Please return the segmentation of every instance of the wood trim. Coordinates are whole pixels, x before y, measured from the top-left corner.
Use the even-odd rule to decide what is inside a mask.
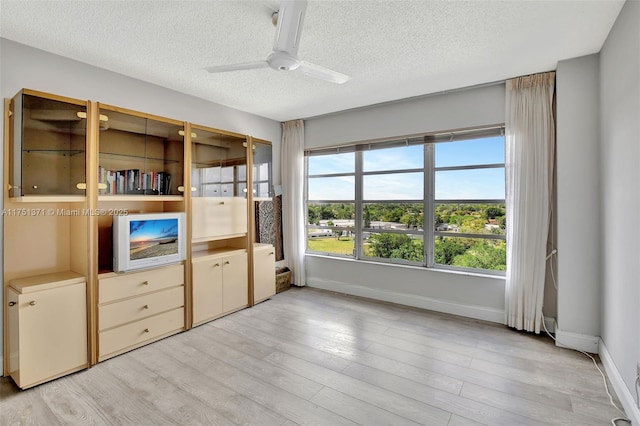
[[[191,129],[194,130],[201,130],[228,136],[236,137],[240,139],[246,139],[246,135],[228,131],[223,130],[210,127],[206,126],[189,123],[191,125]]]
[[[254,306],[254,253],[255,231],[255,211],[253,199],[253,139],[251,136],[247,136],[247,173],[247,214],[248,218],[247,237],[248,267],[248,307]]]
[[[90,214],[88,221],[87,244],[88,248],[87,285],[87,308],[88,356],[89,366],[95,365],[98,361],[98,345],[97,341],[98,331],[98,314],[97,310],[98,300],[98,217]],[[98,208],[98,166],[99,144],[99,107],[97,102],[90,102],[88,109],[87,145],[86,152],[87,163],[86,167],[87,197],[87,207],[93,212]]]
[[[192,301],[193,295],[192,278],[193,274],[192,267],[192,243],[191,239],[192,231],[191,227],[192,223],[192,218],[191,211],[192,207],[191,174],[192,150],[191,132],[192,128],[191,123],[185,122],[184,125],[185,130],[184,141],[184,165],[183,169],[184,177],[183,182],[185,190],[184,195],[184,207],[186,219],[186,243],[185,278],[184,289],[185,327],[186,331],[193,327],[193,322]]]
[[[12,111],[11,110],[11,99],[4,99],[4,115],[3,144],[3,173],[4,185],[8,185],[10,183],[9,168],[9,161],[10,151],[9,146],[12,142],[11,140],[10,123]],[[3,189],[3,197],[5,205],[6,206],[9,196],[9,192],[6,186]]]
[[[11,202],[16,203],[83,203],[87,200],[85,196],[61,195],[29,195],[27,196],[15,197],[11,198]]]
[[[9,177],[9,145],[11,142],[10,123],[11,99],[4,99],[4,115],[3,144],[3,181],[5,186],[10,182]],[[8,321],[9,313],[7,306],[3,306],[3,373],[5,377],[9,374],[9,332]],[[2,291],[4,304],[8,299],[8,281],[3,269],[3,287]],[[6,186],[2,189],[3,192],[4,206],[7,206],[8,196],[8,190]],[[7,252],[6,242],[3,238],[4,253]]]
[[[252,138],[253,140],[253,142],[259,142],[257,143],[267,144],[271,146],[273,146],[273,143],[270,141],[257,138]]]
[[[176,125],[184,126],[185,122],[175,119],[160,116],[142,112],[115,106],[99,103],[97,103],[98,107],[98,110],[105,109],[111,111],[130,115],[143,118],[150,119]]]
[[[120,195],[98,195],[98,201],[103,202],[129,202],[133,201],[154,202],[173,202],[177,201],[180,202],[184,201],[184,196],[180,195],[129,195],[124,194]]]
[[[39,97],[51,100],[59,101],[87,107],[89,103],[85,100],[81,100],[53,94],[48,93],[29,89],[22,89],[16,96],[22,93],[27,95]]]

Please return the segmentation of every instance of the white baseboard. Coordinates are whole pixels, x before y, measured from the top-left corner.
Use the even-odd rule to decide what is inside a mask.
[[[604,342],[600,338],[599,343],[599,349],[598,353],[610,382],[612,383],[613,389],[618,397],[627,416],[632,421],[632,425],[636,426],[640,425],[640,410],[636,404],[635,399],[623,380],[621,375],[614,363],[612,358]]]
[[[311,287],[322,289],[385,301],[415,307],[487,321],[504,324],[504,313],[502,310],[470,305],[465,305],[447,301],[438,300],[422,296],[394,292],[376,289],[347,283],[328,280],[322,280],[311,277],[307,277],[307,285]]]
[[[560,330],[556,322],[555,327],[556,346],[582,350],[589,353],[598,353],[598,346],[600,338],[597,336],[588,335]]]
[[[552,317],[544,317],[544,323],[546,328],[549,333],[554,333],[555,331],[555,329],[556,319]],[[544,333],[544,330],[542,330],[541,333]]]

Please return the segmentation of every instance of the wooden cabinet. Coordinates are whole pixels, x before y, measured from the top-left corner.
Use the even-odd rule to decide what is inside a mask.
[[[205,254],[201,254],[193,259],[193,323],[196,325],[248,306],[248,281],[247,258],[246,250],[237,250],[235,251],[221,251]]]
[[[193,282],[193,323],[195,325],[222,315],[223,311],[223,305],[222,301],[223,293],[222,282],[223,278],[222,271],[222,257],[212,257],[193,262],[192,278]]]
[[[183,330],[185,326],[184,295],[184,265],[173,265],[152,270],[123,274],[104,274],[99,281],[99,304],[98,308],[99,336],[98,344],[99,350],[99,361],[103,360]]]
[[[248,224],[247,197],[247,140],[245,136],[191,124],[191,154],[192,238],[194,242],[225,238],[231,238],[247,234]]]
[[[87,126],[87,102],[24,89],[11,100],[12,139],[9,144],[9,153],[10,159],[8,179],[9,196],[15,198],[29,197],[33,200],[44,199],[63,201],[78,201],[84,199],[86,187],[85,169],[86,163],[85,157]]]
[[[86,280],[84,276],[71,272],[62,272],[12,280],[8,289],[8,332],[9,373],[19,387],[24,389],[55,378],[87,367],[86,287]]]
[[[247,252],[230,254],[222,258],[223,262],[223,311],[226,313],[240,309],[248,306],[248,281],[247,258]]]
[[[275,273],[275,250],[272,245],[262,244],[254,244],[253,280],[254,284],[253,288],[254,292],[254,304],[271,297],[276,294]]]
[[[99,194],[101,199],[106,199],[110,196],[142,196],[174,198],[184,196],[184,122],[153,116],[147,114],[101,104],[99,118],[100,124],[99,139],[98,168]]]
[[[196,242],[209,240],[241,236],[247,234],[247,200],[243,198],[235,197],[218,198],[194,197],[192,201],[192,241]]]
[[[271,146],[252,137],[90,101],[85,101],[24,89],[11,100],[4,99],[4,229],[3,290],[13,306],[6,306],[4,368],[24,388],[84,367],[251,305],[272,295],[273,261],[267,253],[254,263],[254,197],[269,198],[272,187]],[[162,212],[186,213],[186,262],[123,274],[113,273],[113,216]],[[43,274],[49,274],[47,279],[33,279]],[[253,293],[254,275],[257,282]]]

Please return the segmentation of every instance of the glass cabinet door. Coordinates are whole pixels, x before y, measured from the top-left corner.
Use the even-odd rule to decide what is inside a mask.
[[[192,125],[192,161],[191,180],[193,197],[246,197],[246,137],[220,133],[213,130]]]
[[[272,190],[273,186],[272,175],[272,147],[271,143],[254,140],[253,143],[253,194],[254,198],[271,198],[273,195]]]
[[[23,90],[12,99],[13,142],[10,146],[9,176],[11,180],[9,185],[11,197],[34,196],[84,196],[86,187],[86,161],[87,107],[86,102],[54,96]]]
[[[176,195],[183,195],[184,129],[183,123],[176,121],[164,121],[109,108],[103,106],[100,110],[99,150],[99,165],[98,170],[99,194],[104,196],[125,195],[159,196]]]

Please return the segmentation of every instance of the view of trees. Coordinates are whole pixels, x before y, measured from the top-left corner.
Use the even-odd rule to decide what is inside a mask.
[[[504,204],[438,204],[434,213],[434,226],[439,232],[435,240],[434,255],[436,264],[495,270],[506,270],[506,241],[497,239],[471,238],[455,234],[505,234],[506,222],[506,210]],[[410,229],[421,231],[424,220],[423,203],[370,203],[363,206],[363,225],[365,229],[370,229],[368,238],[364,239],[364,252],[367,256],[392,259],[401,259],[418,262],[422,262],[424,257],[424,241],[406,234],[385,233],[383,229]],[[355,206],[351,203],[341,204],[308,204],[308,219],[310,224],[325,226],[349,227],[349,238],[336,238],[343,234],[341,229],[332,235],[308,239],[308,249],[320,251],[320,244],[325,252],[345,253],[344,249],[338,245],[354,245],[352,230],[355,217]],[[336,241],[331,246],[321,240],[332,238]],[[382,232],[375,232],[375,228],[381,228]]]
[[[373,257],[400,259],[421,262],[423,259],[424,245],[422,240],[414,239],[407,235],[403,234],[382,233],[371,235],[368,240],[366,254]]]

